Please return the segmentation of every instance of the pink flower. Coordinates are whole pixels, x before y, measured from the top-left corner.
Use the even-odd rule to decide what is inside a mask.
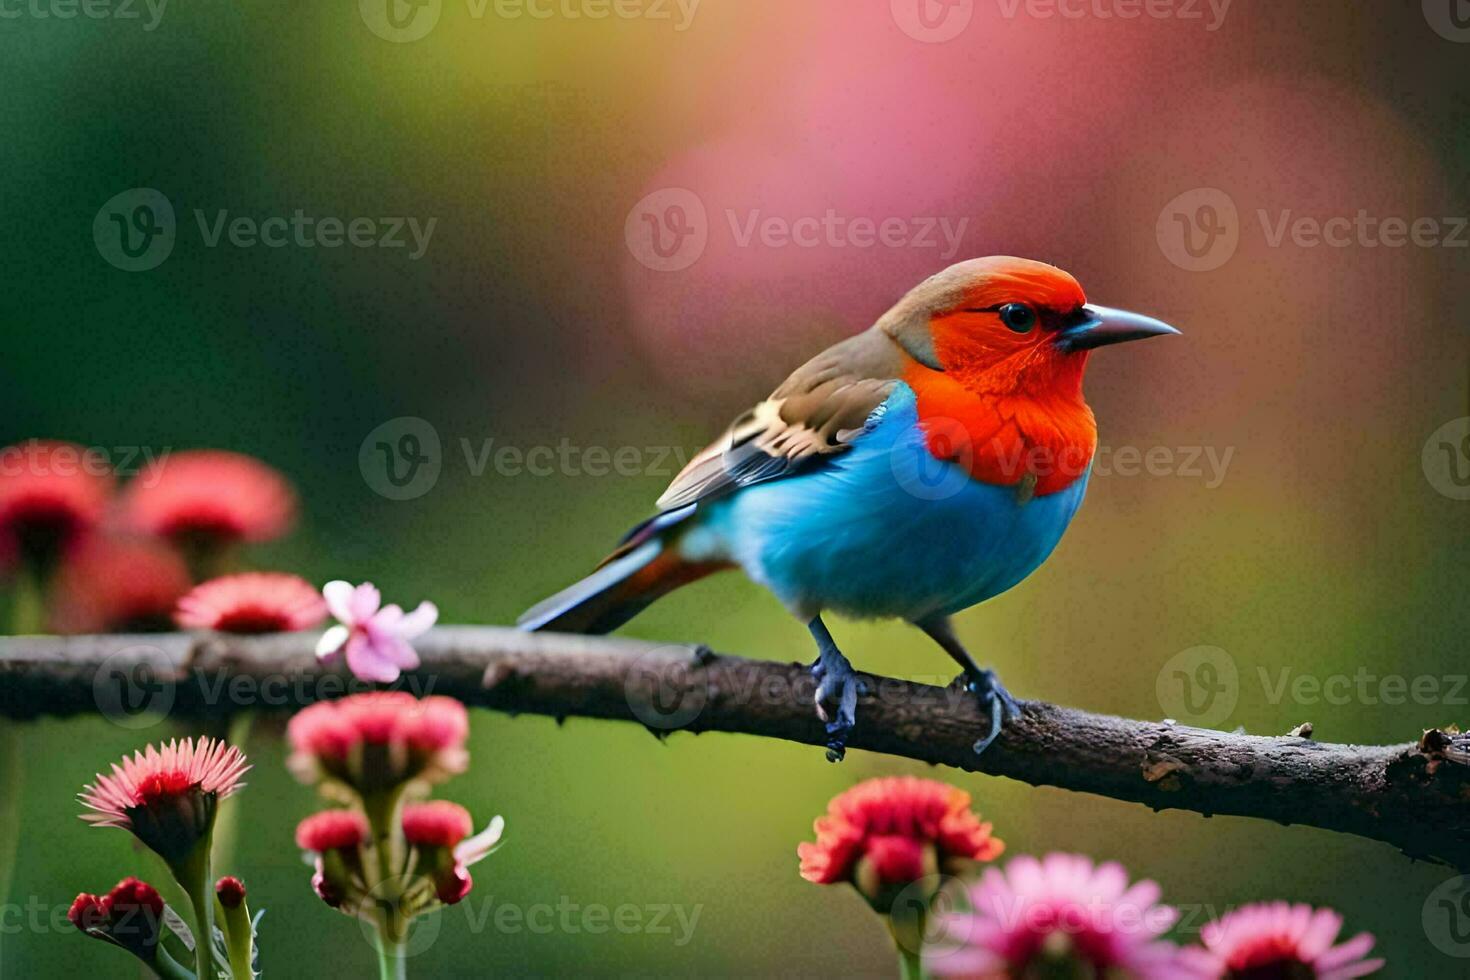
[[[473,824],[469,813],[464,807],[449,801],[438,800],[405,806],[402,818],[402,824],[405,837],[410,844],[428,847],[453,848],[471,833]]]
[[[432,602],[422,602],[412,613],[406,614],[396,603],[380,608],[381,594],[370,582],[354,587],[350,583],[338,580],[327,583],[322,592],[331,613],[341,624],[326,631],[317,647],[317,656],[324,661],[333,658],[345,647],[347,662],[353,674],[361,679],[384,683],[396,681],[403,669],[415,669],[420,660],[409,641],[428,631],[437,620],[438,610]]]
[[[279,537],[291,526],[296,510],[295,496],[287,480],[271,467],[247,455],[217,450],[195,450],[169,454],[153,474],[131,481],[123,491],[123,520],[131,529],[210,547],[241,541],[264,541]]]
[[[298,576],[281,573],[244,573],[212,579],[195,587],[178,601],[174,619],[180,627],[186,629],[204,629],[247,634],[304,630],[318,626],[327,615],[326,604],[315,588]]]
[[[1190,963],[1197,967],[1197,975],[1214,980],[1273,980],[1277,978],[1310,978],[1314,980],[1349,980],[1376,972],[1385,962],[1382,958],[1365,959],[1375,942],[1371,934],[1364,932],[1343,943],[1333,946],[1343,924],[1342,916],[1330,909],[1277,901],[1243,906],[1204,927],[1200,933],[1205,949],[1192,948],[1186,951]]]
[[[172,629],[171,615],[177,601],[189,589],[190,579],[185,563],[174,550],[160,542],[142,538],[118,538],[93,535],[69,552],[55,579],[51,626],[61,633],[150,632]]]
[[[91,811],[82,818],[94,825],[127,829],[172,864],[191,853],[196,844],[211,835],[217,803],[242,788],[241,776],[250,768],[240,750],[221,741],[203,738],[172,741],[160,749],[151,745],[116,764],[109,775],[98,774],[95,783],[85,787],[78,799]]]
[[[1029,856],[1016,857],[1002,870],[990,867],[970,890],[973,913],[950,913],[942,918],[943,937],[925,949],[925,967],[936,976],[1005,980],[1012,977],[1051,975],[1119,976],[1137,980],[1176,980],[1191,975],[1180,967],[1178,948],[1157,938],[1171,928],[1178,915],[1174,909],[1158,904],[1160,889],[1148,879],[1130,884],[1125,870],[1114,861],[1096,865],[1086,856],[1052,853],[1039,860]]]
[[[67,547],[100,522],[112,490],[112,476],[88,462],[87,449],[73,444],[32,439],[0,450],[0,562],[17,558],[43,569]]]
[[[352,787],[361,794],[395,789],[407,781],[436,782],[463,771],[468,761],[464,746],[468,732],[468,716],[463,704],[451,697],[433,696],[420,700],[405,692],[384,691],[353,695],[334,701],[317,702],[294,715],[288,724],[288,737],[294,750],[287,764],[306,783],[326,779]]]
[[[417,852],[418,860],[412,862],[432,879],[436,897],[445,904],[454,904],[462,900],[472,888],[473,880],[467,868],[485,857],[497,847],[503,832],[504,820],[497,815],[479,835],[466,839],[473,826],[470,814],[462,806],[448,801],[437,800],[405,806],[402,818],[402,827],[405,839]]]
[[[321,853],[337,850],[355,849],[365,843],[370,833],[366,819],[355,810],[338,809],[322,811],[307,817],[298,824],[296,831],[296,844],[304,850]]]

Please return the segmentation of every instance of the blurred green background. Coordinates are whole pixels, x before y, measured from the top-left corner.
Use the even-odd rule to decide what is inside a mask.
[[[380,2],[168,4],[160,18],[58,18],[45,0],[0,6],[0,159],[7,177],[0,234],[0,445],[38,435],[112,449],[217,446],[259,455],[296,481],[305,515],[295,536],[251,553],[255,566],[377,582],[391,601],[435,600],[446,622],[502,623],[587,570],[653,502],[676,468],[661,447],[689,454],[811,352],[868,324],[919,278],[961,257],[1008,252],[1052,261],[1077,274],[1092,299],[1170,319],[1187,337],[1095,356],[1087,385],[1106,447],[1171,450],[1159,472],[1102,472],[1058,553],[1026,583],[959,619],[960,633],[1021,695],[1147,719],[1172,714],[1165,664],[1198,645],[1222,648],[1238,671],[1229,714],[1210,723],[1277,735],[1308,719],[1325,741],[1407,742],[1427,726],[1465,722],[1467,503],[1420,461],[1431,433],[1467,413],[1466,248],[1271,242],[1280,216],[1450,218],[1470,211],[1470,46],[1434,29],[1433,6],[1235,0],[1223,15],[1105,17],[1117,4],[1073,6],[1074,16],[988,0],[925,12],[970,19],[945,41],[902,0],[711,0],[625,7],[642,15],[595,17],[596,0],[478,5],[455,0],[395,8],[422,38],[393,41]],[[967,788],[1013,853],[1068,849],[1120,860],[1195,915],[1270,896],[1332,905],[1377,937],[1391,977],[1461,976],[1462,962],[1430,944],[1421,920],[1425,900],[1450,871],[1408,861],[1385,846],[1319,831],[1143,808],[854,752],[838,767],[810,747],[732,736],[652,738],[634,725],[475,714],[472,771],[442,789],[481,819],[504,814],[510,843],[475,871],[476,890],[410,966],[415,975],[882,976],[893,972],[886,936],[852,891],[801,882],[794,851],[831,795],[870,775],[926,771]],[[91,719],[26,725],[20,857],[0,938],[2,976],[116,975],[121,955],[48,924],[76,893],[159,868],[122,833],[86,829],[73,796],[98,768],[173,726],[134,732]],[[266,915],[260,933],[267,976],[371,976],[374,953],[353,924],[316,901],[290,834],[315,801],[285,774],[280,741],[257,729],[235,868]],[[806,632],[755,586],[729,574],[669,597],[624,632],[774,659],[808,659]],[[427,248],[210,246],[196,218],[291,216],[437,219]],[[847,218],[965,221],[959,247],[740,244],[751,215],[792,220],[831,211]],[[147,272],[118,269],[93,242],[93,221],[108,200],[134,187],[159,190],[178,216],[168,258]],[[358,453],[369,432],[402,416],[425,419],[440,438],[438,482],[409,501],[379,495]],[[497,928],[495,908],[543,904],[679,906],[695,927],[664,934]],[[706,209],[707,247],[685,270],[650,270],[637,237],[640,199],[669,187],[691,191]],[[1238,249],[1214,269],[1182,268],[1168,205],[1198,188],[1218,188],[1237,208]],[[861,669],[931,680],[953,673],[942,653],[906,626],[835,622],[834,633]],[[1281,672],[1323,680],[1359,672],[1443,681],[1432,704],[1274,697]],[[584,456],[545,475],[478,458],[501,447],[636,448],[636,474],[606,472]],[[1221,474],[1185,466],[1195,446],[1229,462]]]

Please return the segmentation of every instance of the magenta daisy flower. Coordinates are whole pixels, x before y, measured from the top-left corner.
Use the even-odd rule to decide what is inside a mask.
[[[1205,949],[1188,949],[1189,962],[1197,968],[1197,975],[1212,980],[1350,980],[1373,973],[1384,967],[1383,958],[1366,958],[1374,943],[1374,936],[1365,932],[1334,946],[1343,925],[1342,916],[1330,909],[1278,901],[1244,906],[1203,927],[1201,937]]]
[[[181,628],[251,634],[305,630],[318,626],[327,616],[326,602],[312,585],[298,576],[284,573],[243,573],[212,579],[195,587],[178,601],[174,619]]]
[[[160,749],[151,745],[114,765],[110,774],[98,774],[95,783],[85,787],[78,799],[91,811],[82,818],[95,825],[128,829],[173,866],[191,855],[199,841],[209,839],[218,802],[242,788],[241,777],[250,768],[239,749],[214,739],[174,740]]]
[[[1114,861],[1096,865],[1086,856],[1052,852],[1040,860],[1029,856],[1016,857],[1002,870],[989,867],[968,893],[974,912],[948,914],[941,920],[942,938],[925,949],[925,966],[934,976],[1003,979],[1013,977],[1051,975],[1119,976],[1137,980],[1178,980],[1183,975],[1176,946],[1157,939],[1174,925],[1178,912],[1159,903],[1160,888],[1148,879],[1130,884],[1126,871]]]

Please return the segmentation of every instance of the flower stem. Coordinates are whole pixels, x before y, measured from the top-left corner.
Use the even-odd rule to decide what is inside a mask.
[[[900,946],[898,950],[900,973],[902,980],[922,980],[923,975],[920,956],[918,952]]]
[[[28,635],[41,633],[45,622],[45,599],[42,575],[39,571],[27,567],[19,570],[15,578],[14,596],[11,612],[10,632],[14,635]]]
[[[24,800],[25,772],[21,725],[13,721],[0,721],[0,906],[8,902],[18,856],[22,807]],[[4,973],[3,958],[0,958],[0,974]]]
[[[406,980],[406,961],[403,955],[403,942],[391,939],[386,935],[387,929],[380,929],[377,938],[377,947],[379,955],[380,980]]]
[[[215,898],[210,879],[210,839],[207,834],[196,847],[194,853],[172,868],[176,880],[188,897],[194,914],[196,972],[198,980],[216,980],[217,974],[213,959],[213,933],[212,912]]]
[[[921,956],[925,924],[927,919],[927,909],[921,908],[903,907],[894,909],[886,919],[899,961],[901,980],[921,980],[923,974]]]

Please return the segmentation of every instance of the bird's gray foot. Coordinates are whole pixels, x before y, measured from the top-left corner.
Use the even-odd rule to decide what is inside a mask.
[[[972,673],[968,670],[954,682],[975,695],[991,720],[988,734],[974,744],[974,752],[978,755],[984,752],[998,736],[1005,722],[1020,715],[1020,705],[1001,683],[994,671],[987,669],[980,669]]]
[[[817,681],[814,699],[817,714],[825,724],[827,735],[827,759],[833,762],[841,761],[845,757],[846,741],[856,723],[856,704],[858,696],[867,693],[866,687],[844,655],[839,651],[819,617],[812,620],[809,627],[819,646],[819,658],[810,666],[810,672]]]

